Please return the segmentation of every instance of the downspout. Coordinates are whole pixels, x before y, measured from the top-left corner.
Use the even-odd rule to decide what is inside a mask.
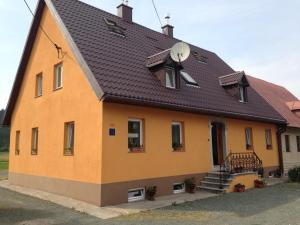
[[[281,136],[285,131],[286,133],[286,125],[278,125],[277,128],[277,134],[276,132],[278,146],[279,160],[279,168],[281,172],[282,175],[284,172],[283,160],[282,145],[282,141]]]

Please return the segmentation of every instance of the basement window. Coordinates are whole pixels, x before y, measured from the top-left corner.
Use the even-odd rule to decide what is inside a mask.
[[[185,184],[183,183],[175,183],[173,186],[173,192],[174,194],[183,193],[185,192]]]
[[[166,71],[166,75],[165,73],[166,78],[165,79],[166,83],[165,83],[167,88],[170,88],[175,89],[176,87],[176,81],[175,70],[171,69],[167,69]]]
[[[186,83],[186,84],[194,86],[199,86],[197,82],[186,72],[182,71],[180,71],[181,76],[184,80]]]
[[[128,202],[131,202],[143,200],[145,199],[145,189],[143,188],[139,188],[137,189],[132,189],[128,190]]]
[[[111,32],[120,36],[125,37],[125,33],[124,32],[126,29],[118,25],[115,21],[105,18],[104,19],[104,20],[108,28]]]

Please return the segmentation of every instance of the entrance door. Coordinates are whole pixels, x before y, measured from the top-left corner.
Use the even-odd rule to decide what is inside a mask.
[[[214,121],[211,125],[212,146],[213,165],[216,166],[224,163],[224,139],[225,135],[224,134],[225,130],[224,127],[225,127],[223,123],[215,122]]]

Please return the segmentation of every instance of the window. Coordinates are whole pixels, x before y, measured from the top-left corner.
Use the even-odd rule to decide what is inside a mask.
[[[143,121],[139,119],[129,119],[128,124],[128,147],[130,151],[142,150],[143,146]]]
[[[167,88],[171,88],[175,89],[176,87],[175,72],[175,71],[171,69],[167,69],[166,72],[166,78],[165,76],[166,80],[165,78],[166,82],[166,86]]]
[[[290,152],[290,136],[289,135],[285,135],[285,140],[286,152]]]
[[[183,183],[177,183],[173,185],[173,193],[176,194],[185,192],[185,184]]]
[[[104,18],[105,23],[110,31],[113,33],[118,35],[122,37],[125,37],[125,33],[124,32],[126,29],[117,24],[115,21],[110,20],[106,18]]]
[[[240,102],[247,102],[246,88],[244,86],[240,86],[239,88]]]
[[[145,198],[145,190],[144,188],[141,188],[137,189],[132,189],[128,191],[128,202],[132,202],[142,200],[146,199]]]
[[[63,64],[61,63],[56,65],[55,64],[54,75],[54,90],[56,90],[60,88],[62,88],[63,84]]]
[[[265,133],[266,143],[266,148],[268,149],[272,149],[272,134],[271,129],[266,129]]]
[[[246,145],[246,149],[249,150],[253,150],[253,139],[252,128],[247,128],[245,129]]]
[[[181,122],[173,122],[172,125],[172,147],[174,151],[181,151],[183,147],[183,133],[182,128],[183,126]]]
[[[64,144],[64,154],[67,155],[73,155],[74,153],[74,131],[75,126],[74,122],[67,122],[69,123],[65,123],[65,127]]]
[[[15,155],[19,155],[20,153],[20,131],[16,131],[15,144]]]
[[[43,77],[41,72],[40,74],[36,75],[36,85],[35,92],[35,96],[38,97],[42,96],[42,85]]]
[[[32,131],[32,141],[31,154],[33,155],[37,155],[38,151],[38,128],[33,128]]]
[[[195,86],[199,86],[195,80],[187,73],[183,71],[180,71],[180,73],[182,77],[185,81],[187,84]]]
[[[297,151],[300,152],[300,136],[295,137],[297,138]]]
[[[208,57],[200,54],[198,52],[194,51],[193,50],[192,54],[198,62],[206,64],[208,63]]]

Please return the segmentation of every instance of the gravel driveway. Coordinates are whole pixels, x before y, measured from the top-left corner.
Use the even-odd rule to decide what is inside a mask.
[[[0,224],[11,225],[9,224],[36,225],[60,224],[65,225],[82,224],[87,225],[91,224],[108,225],[116,224],[123,225],[148,225],[152,224],[179,225],[205,225],[257,225],[261,224],[280,225],[300,225],[300,184],[281,184],[269,188],[252,190],[242,194],[236,193],[227,194],[197,201],[169,207],[163,209],[146,212],[134,215],[125,216],[110,220],[101,220],[48,202],[30,197],[0,188]]]

